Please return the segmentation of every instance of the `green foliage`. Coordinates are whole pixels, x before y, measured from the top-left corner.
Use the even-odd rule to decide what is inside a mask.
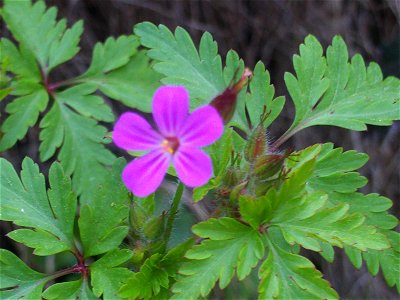
[[[75,194],[71,190],[71,181],[64,173],[59,163],[53,164],[49,172],[50,188],[46,194],[46,186],[44,176],[39,173],[39,168],[31,159],[27,158],[23,161],[20,180],[12,165],[4,159],[0,157],[1,177],[1,220],[11,221],[18,225],[33,228],[16,230],[8,235],[17,241],[34,248],[37,255],[47,255],[69,250],[74,251],[73,232],[74,220],[77,202]]]
[[[103,146],[106,128],[97,124],[94,119],[85,117],[76,113],[68,105],[71,95],[80,99],[84,99],[87,104],[92,100],[93,102],[91,108],[84,111],[93,115],[105,114],[111,116],[108,109],[100,109],[96,101],[100,99],[95,96],[88,95],[93,89],[93,85],[80,85],[55,94],[55,101],[49,112],[43,119],[39,125],[43,128],[40,137],[43,142],[40,149],[42,161],[47,159],[53,155],[56,149],[61,146],[58,156],[65,170],[69,175],[74,174],[73,179],[74,187],[79,194],[83,192],[83,187],[95,186],[102,174],[105,174],[104,164],[109,164],[114,160],[115,156]]]
[[[274,95],[275,91],[274,86],[270,82],[270,77],[269,73],[262,62],[258,62],[254,68],[253,77],[252,77],[249,85],[250,93],[246,94],[246,106],[250,121],[253,127],[257,126],[260,122],[260,116],[261,112],[265,111],[268,115],[264,122],[264,126],[267,127],[276,119],[281,112],[285,103],[285,98],[281,96],[274,99]]]
[[[357,151],[352,150],[344,152],[342,148],[337,148],[333,149],[333,143],[327,143],[322,145],[321,151],[317,160],[314,173],[312,177],[309,181],[310,187],[315,190],[321,190],[327,192],[331,192],[335,191],[340,192],[353,192],[362,187],[367,183],[367,179],[359,174],[358,172],[351,172],[360,168],[367,162],[368,158],[366,154],[355,152]]]
[[[132,252],[126,249],[122,250],[120,249],[116,249],[108,253],[94,263],[90,265],[91,279],[91,284],[93,288],[93,292],[96,297],[100,297],[102,294],[104,299],[118,299],[118,292],[121,287],[127,280],[132,273],[129,269],[122,267],[117,267],[128,260],[132,257]]]
[[[31,159],[27,158],[23,161],[21,174],[19,178],[12,165],[2,157],[0,161],[1,177],[1,220],[13,221],[17,225],[27,227],[15,230],[8,234],[9,237],[34,249],[34,254],[44,256],[66,251],[72,252],[82,259],[105,253],[103,257],[89,265],[91,284],[91,288],[86,274],[80,280],[54,284],[43,293],[43,297],[47,299],[95,299],[103,294],[105,298],[115,298],[119,289],[131,274],[128,268],[117,267],[132,257],[131,250],[122,250],[118,248],[127,234],[127,227],[123,224],[128,216],[128,193],[120,179],[120,174],[125,162],[121,159],[116,161],[114,167],[107,176],[101,178],[102,184],[97,187],[96,192],[92,196],[92,201],[85,204],[81,204],[78,225],[80,239],[83,245],[84,255],[80,254],[75,244],[74,227],[76,218],[77,200],[76,196],[72,189],[71,179],[65,175],[61,165],[57,162],[52,164],[49,171],[49,188],[47,192],[44,177],[39,171],[38,167]],[[1,285],[9,290],[3,292],[7,299],[16,299],[23,296],[28,299],[39,299],[45,283],[50,280],[66,274],[83,272],[81,268],[86,268],[79,259],[77,266],[48,275],[41,274],[30,269],[13,254],[1,249]]]
[[[26,135],[28,128],[34,125],[37,121],[40,113],[44,111],[49,100],[48,95],[44,89],[37,85],[37,88],[30,93],[24,96],[16,98],[15,100],[7,105],[6,110],[10,115],[2,125],[1,130],[5,133],[0,142],[0,151],[7,149],[14,145],[17,141],[22,139]]]
[[[111,250],[117,248],[128,233],[128,227],[123,223],[127,220],[129,211],[128,206],[129,201],[128,192],[120,179],[120,175],[125,164],[123,158],[116,161],[111,173],[103,175],[102,184],[96,188],[91,199],[81,206],[80,217],[78,222],[80,231],[81,239],[83,245],[85,257],[101,254]]]
[[[367,68],[361,56],[357,54],[348,63],[348,52],[345,44],[341,37],[337,36],[333,39],[332,45],[328,47],[325,58],[322,47],[315,37],[309,35],[300,47],[300,55],[295,55],[293,59],[296,77],[289,73],[285,73],[285,82],[296,108],[296,114],[293,124],[285,135],[291,135],[304,128],[317,125],[332,125],[354,130],[366,130],[366,124],[378,125],[382,126],[391,124],[393,120],[400,119],[399,101],[400,87],[399,79],[392,77],[383,80],[381,70],[377,64],[371,63]]]
[[[80,21],[74,24],[72,28],[66,30],[66,20],[56,21],[57,9],[54,7],[47,10],[44,1],[37,1],[33,6],[30,0],[12,1],[14,0],[6,0],[2,11],[2,15],[9,29],[20,44],[29,49],[35,57],[46,74],[56,66],[61,64],[73,58],[79,50],[78,44],[83,30],[83,23]]]
[[[79,280],[67,282],[59,283],[53,285],[46,289],[42,296],[46,299],[49,300],[63,299],[68,300],[82,299],[93,300],[97,299],[91,290],[87,281],[87,279],[79,279]]]
[[[337,299],[339,298],[335,291],[330,286],[328,282],[322,279],[322,275],[310,261],[304,257],[288,252],[269,242],[269,251],[268,256],[261,266],[259,272],[260,281],[259,290],[259,299]]]
[[[157,253],[146,259],[141,267],[139,272],[134,273],[127,281],[125,285],[121,289],[119,295],[126,298],[135,299],[137,298],[142,299],[155,299],[153,298],[165,299],[169,286],[174,282],[178,269],[181,264],[184,254],[194,243],[193,239],[190,239],[185,242],[171,249],[164,255]]]
[[[50,103],[51,107],[40,122],[41,131],[40,159],[45,161],[51,158],[59,148],[58,157],[67,175],[73,174],[73,186],[78,195],[85,193],[83,200],[87,199],[89,193],[83,188],[98,184],[98,175],[106,172],[104,167],[110,165],[115,156],[108,150],[104,146],[107,129],[97,123],[114,121],[113,113],[100,97],[93,94],[98,90],[113,99],[118,100],[129,106],[150,112],[151,97],[158,85],[159,75],[149,67],[149,60],[143,51],[138,51],[138,39],[133,36],[122,36],[116,39],[110,38],[103,44],[98,42],[94,49],[92,62],[88,70],[80,76],[53,84],[49,73],[55,67],[73,58],[79,50],[78,45],[83,28],[81,21],[77,22],[71,29],[66,29],[66,20],[56,21],[57,9],[53,7],[47,10],[43,1],[38,1],[33,4],[31,0],[13,1],[7,0],[1,13],[9,29],[18,42],[18,47],[8,40],[3,38],[0,43],[1,54],[0,59],[2,68],[1,73],[10,73],[15,76],[11,80],[11,94],[18,97],[7,105],[6,111],[9,115],[1,127],[0,152],[8,149],[25,136],[29,128],[35,125],[38,121],[40,113],[44,112]]]
[[[4,249],[0,249],[0,265],[1,269],[0,276],[0,299],[40,299],[42,290],[47,281],[50,280],[45,274],[39,273],[31,269],[27,266],[14,254]]]
[[[135,36],[120,36],[118,39],[108,38],[104,44],[97,43],[93,52],[92,62],[88,70],[77,79],[81,82],[93,83],[100,91],[109,97],[120,101],[124,104],[130,107],[136,108],[142,111],[151,112],[151,99],[154,92],[158,86],[158,82],[160,78],[158,74],[148,67],[149,60],[144,51],[138,51],[137,48],[139,44]]]
[[[198,52],[188,32],[179,26],[176,30],[174,34],[164,25],[155,26],[153,23],[145,22],[135,26],[134,30],[135,34],[139,36],[142,45],[149,48],[148,55],[157,62],[154,66],[155,70],[167,76],[161,80],[165,84],[180,84],[185,86],[190,92],[191,98],[197,99],[197,102],[191,101],[192,108],[209,102],[217,95],[225,89],[226,85],[223,74],[221,58],[218,52],[217,44],[209,33],[205,33],[202,37]]]
[[[201,244],[194,247],[186,253],[186,258],[191,259],[183,264],[179,271],[183,276],[177,279],[177,283],[173,287],[174,299],[196,299],[201,296],[204,297],[209,293],[218,280],[220,289],[225,288],[230,282],[236,271],[239,280],[244,279],[256,265],[258,261],[264,254],[264,246],[259,232],[231,218],[222,218],[218,219],[210,219],[206,221],[195,225],[192,229],[195,234],[205,239]]]
[[[5,0],[1,15],[19,45],[3,37],[0,42],[0,100],[9,94],[16,97],[5,107],[8,116],[1,126],[0,151],[8,149],[25,136],[29,128],[40,121],[40,160],[45,161],[57,155],[59,162],[51,164],[47,191],[44,177],[31,159],[25,158],[19,176],[9,161],[0,158],[1,178],[1,218],[22,227],[7,234],[10,238],[33,249],[35,255],[46,256],[68,251],[75,255],[77,263],[69,268],[47,275],[32,270],[10,251],[0,249],[0,297],[10,299],[138,299],[195,299],[207,296],[218,281],[221,289],[227,287],[235,275],[242,281],[259,264],[259,299],[337,299],[337,295],[309,260],[299,255],[301,247],[318,252],[329,261],[334,261],[334,245],[343,249],[356,268],[360,268],[364,260],[370,273],[375,275],[381,270],[389,286],[400,288],[400,236],[393,230],[398,224],[398,219],[388,213],[392,201],[376,194],[363,195],[357,191],[368,181],[356,171],[367,162],[367,155],[334,147],[330,144],[315,145],[287,156],[282,154],[282,166],[276,183],[270,185],[269,178],[254,179],[256,166],[248,158],[241,160],[247,142],[232,128],[227,128],[222,138],[206,149],[213,161],[214,177],[206,185],[194,189],[194,201],[198,201],[211,191],[221,203],[214,213],[219,216],[193,226],[193,232],[202,240],[194,246],[195,237],[166,252],[168,242],[160,239],[165,233],[165,211],[155,217],[154,195],[144,199],[136,199],[129,216],[130,196],[120,178],[125,163],[105,147],[109,135],[103,123],[114,122],[113,112],[97,94],[99,92],[130,107],[151,112],[151,98],[159,83],[184,85],[190,92],[192,109],[208,103],[227,88],[233,88],[243,73],[245,64],[235,51],[228,51],[224,67],[216,43],[208,32],[203,35],[197,49],[188,33],[179,26],[173,34],[167,27],[146,22],[135,26],[134,35],[111,38],[95,46],[89,68],[81,75],[58,83],[52,82],[51,71],[77,54],[83,27],[80,21],[67,29],[65,20],[56,21],[56,8],[46,9],[44,2]],[[296,109],[294,123],[275,146],[300,130],[314,125],[332,125],[354,130],[365,130],[367,125],[389,125],[400,118],[399,103],[400,81],[391,77],[384,80],[379,67],[373,62],[367,67],[359,54],[349,60],[346,45],[340,37],[335,37],[325,56],[321,44],[312,36],[308,36],[294,59],[295,75],[285,73],[285,82]],[[277,97],[264,63],[258,62],[247,87],[237,92],[236,111],[229,125],[241,129],[246,136],[260,123],[266,128],[278,117],[285,103],[284,97]],[[46,283],[72,273],[79,273],[78,280],[54,283],[43,292]],[[265,154],[275,155],[276,147],[260,147]],[[250,184],[271,187],[260,192]],[[125,242],[135,251],[118,248]],[[131,264],[138,268],[135,273],[130,270]],[[175,212],[170,214],[171,226]],[[259,139],[266,144],[266,136]]]

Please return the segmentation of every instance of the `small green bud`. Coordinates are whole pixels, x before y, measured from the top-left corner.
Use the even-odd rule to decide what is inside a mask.
[[[244,156],[247,161],[251,163],[253,163],[257,158],[258,157],[266,153],[268,149],[268,143],[266,134],[266,130],[261,122],[255,129],[252,133],[246,145],[244,152]]]
[[[267,179],[278,174],[281,170],[283,166],[285,158],[285,156],[284,155],[274,154],[266,154],[256,158],[254,165],[254,175],[255,175],[257,179],[262,180]]]
[[[160,237],[163,234],[165,227],[166,214],[164,212],[159,216],[151,218],[148,222],[147,221],[143,228],[143,232],[147,238],[152,239],[156,239]]]
[[[246,181],[242,182],[233,188],[231,192],[229,197],[231,202],[237,202],[241,194],[242,195],[244,193],[248,183],[249,182]]]
[[[225,186],[229,187],[233,187],[237,185],[238,184],[241,177],[241,173],[239,169],[234,167],[228,167],[226,171],[226,173],[223,179],[223,182]]]
[[[145,223],[149,216],[148,215],[144,208],[143,208],[139,205],[132,205],[130,209],[130,216],[129,221],[131,226],[134,231],[135,234],[139,234],[139,233],[142,229]]]

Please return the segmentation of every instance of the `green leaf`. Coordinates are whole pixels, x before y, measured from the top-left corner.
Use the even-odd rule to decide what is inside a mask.
[[[19,230],[10,234],[10,237],[31,247],[36,247],[35,253],[39,255],[47,255],[74,249],[74,237],[73,232],[74,222],[77,200],[75,195],[71,189],[71,181],[64,173],[59,163],[54,163],[51,167],[49,173],[50,188],[46,195],[46,187],[44,176],[40,174],[38,166],[29,158],[25,158],[22,164],[21,179],[19,178],[12,165],[7,160],[0,158],[1,171],[1,189],[2,193],[1,210],[1,220],[11,221],[20,226],[31,227],[35,230]],[[48,245],[38,239],[44,238]]]
[[[99,298],[102,294],[104,299],[120,299],[117,294],[122,285],[126,282],[129,277],[131,276],[132,272],[126,268],[120,267],[116,267],[129,260],[132,256],[132,251],[125,249],[117,249],[109,252],[97,261],[90,265],[91,282],[93,289],[93,293]]]
[[[0,265],[1,269],[0,276],[0,299],[41,299],[42,290],[47,281],[51,279],[44,274],[35,271],[31,269],[13,253],[4,249],[0,249]]]
[[[260,123],[260,119],[261,115],[264,110],[268,115],[264,122],[264,126],[267,127],[276,119],[282,110],[285,103],[285,97],[278,97],[274,99],[274,95],[275,91],[274,86],[270,82],[270,77],[269,73],[262,62],[258,62],[255,67],[250,83],[250,93],[246,95],[246,106],[252,126],[255,127]]]
[[[99,88],[101,92],[112,99],[115,99],[130,107],[138,109],[145,112],[151,112],[152,96],[159,85],[160,75],[158,74],[149,67],[149,60],[144,51],[141,51],[131,57],[130,61],[124,66],[108,73],[101,73],[84,79],[81,81],[93,83]]]
[[[15,99],[7,105],[6,110],[9,115],[2,125],[0,130],[5,134],[1,137],[0,144],[0,151],[3,151],[12,147],[17,141],[22,139],[26,135],[28,128],[34,125],[38,119],[39,113],[44,111],[47,105],[49,97],[46,91],[38,86],[39,87],[29,94]]]
[[[287,300],[294,299],[339,299],[338,295],[330,286],[328,282],[322,279],[322,275],[310,261],[304,257],[287,252],[271,242],[269,242],[269,250],[268,257],[261,266],[259,272],[260,281],[259,288],[259,299],[283,299]]]
[[[291,219],[287,219],[288,215],[276,216],[271,221],[271,226],[279,226],[288,243],[292,244],[296,243],[308,249],[315,251],[322,251],[321,245],[318,242],[318,240],[326,241],[332,245],[340,247],[344,245],[351,245],[363,251],[370,249],[375,249],[380,250],[389,248],[390,245],[384,235],[378,232],[375,227],[363,224],[365,220],[361,214],[348,214],[348,205],[341,205],[331,208],[323,208],[324,204],[323,200],[316,204],[315,198],[306,196],[297,204],[299,217],[295,217]],[[289,217],[293,217],[292,213]]]
[[[189,90],[191,98],[198,101],[191,101],[192,108],[209,102],[217,95],[225,89],[226,85],[222,71],[221,57],[217,53],[217,45],[209,33],[206,32],[201,39],[198,52],[188,33],[182,27],[177,27],[174,34],[164,25],[155,26],[153,23],[145,22],[136,25],[134,29],[135,34],[139,36],[141,44],[150,49],[148,52],[149,57],[157,61],[153,68],[165,76],[161,81],[165,84],[178,84],[183,85]]]
[[[124,66],[127,64],[132,56],[137,53],[137,49],[139,45],[137,38],[133,35],[129,36],[122,35],[116,39],[110,36],[104,43],[97,43],[95,46],[93,51],[91,64],[88,70],[80,77],[85,78],[95,76],[100,74],[104,74]]]
[[[74,188],[79,195],[83,192],[88,193],[88,187],[94,186],[101,176],[106,172],[104,166],[111,164],[115,157],[111,152],[104,147],[104,138],[107,132],[105,127],[98,125],[94,119],[88,118],[78,114],[68,107],[70,99],[77,97],[88,102],[93,101],[90,108],[82,108],[83,111],[88,111],[92,114],[97,113],[103,113],[107,115],[110,110],[99,107],[98,99],[86,95],[93,87],[86,85],[71,88],[59,93],[55,93],[55,101],[49,112],[43,119],[40,125],[42,129],[40,136],[42,143],[40,150],[42,160],[47,160],[53,155],[58,147],[61,147],[58,157],[66,173],[70,176],[73,172],[73,184]]]
[[[38,82],[41,80],[40,70],[34,57],[30,51],[23,45],[21,45],[19,50],[12,42],[5,38],[1,38],[0,43],[0,61],[4,63],[6,62],[6,67],[4,71],[9,71],[15,74],[20,78],[26,78]]]
[[[387,210],[392,206],[391,200],[377,194],[371,194],[365,195],[358,193],[331,193],[329,199],[332,204],[346,203],[350,207],[349,211],[362,214],[365,218],[365,223],[378,229],[379,234],[384,235],[391,245],[390,249],[378,250],[370,250],[362,253],[354,247],[349,246],[345,248],[346,253],[353,265],[357,268],[361,268],[362,264],[362,258],[366,261],[369,272],[373,275],[377,274],[380,267],[389,286],[396,286],[400,292],[400,280],[398,276],[400,269],[400,239],[399,234],[392,229],[398,225],[398,221],[396,217],[389,214]]]
[[[169,287],[168,273],[159,266],[160,261],[162,258],[162,254],[154,254],[144,262],[139,272],[135,273],[128,279],[126,283],[121,289],[119,295],[124,298],[137,299],[150,299],[159,293],[162,287],[167,288]]]
[[[300,47],[300,55],[295,55],[293,59],[296,77],[289,73],[284,74],[286,85],[295,105],[296,115],[292,125],[285,135],[291,135],[304,128],[317,125],[328,125],[337,126],[353,130],[366,130],[366,124],[385,126],[391,124],[393,120],[400,119],[399,97],[400,91],[400,80],[391,76],[384,80],[379,66],[372,62],[367,69],[361,56],[357,54],[348,63],[348,53],[347,48],[342,38],[338,36],[334,37],[332,44],[327,50],[325,59],[322,47],[315,37],[309,35]]]
[[[55,284],[46,289],[44,293],[43,292],[43,297],[48,300],[54,300],[58,299],[73,300],[77,299],[84,300],[93,300],[97,299],[91,290],[88,283],[86,279],[82,279],[74,281],[59,283]]]
[[[101,178],[101,184],[95,189],[90,197],[91,201],[87,201],[81,208],[80,217],[78,222],[80,231],[81,240],[83,245],[85,257],[97,255],[116,249],[121,243],[128,233],[128,228],[124,223],[128,218],[129,211],[128,207],[129,203],[129,195],[121,180],[120,175],[125,164],[124,160],[120,159],[115,162],[112,170]]]
[[[93,54],[92,62],[88,70],[82,75],[78,77],[78,81],[94,84],[103,93],[112,99],[118,100],[130,107],[136,108],[142,111],[151,112],[151,99],[154,92],[159,85],[160,76],[149,67],[149,60],[144,51],[137,51],[139,44],[137,38],[132,35],[130,36],[120,36],[117,40],[111,37],[107,39],[105,43],[97,43],[94,49]]]
[[[317,160],[314,174],[309,181],[310,188],[327,192],[331,192],[335,191],[340,192],[353,192],[367,183],[367,179],[359,174],[358,172],[351,172],[358,169],[366,163],[368,159],[368,155],[351,150],[344,152],[342,148],[333,148],[333,143],[327,143],[322,145],[321,151]]]
[[[264,253],[264,246],[259,232],[231,218],[222,218],[220,219],[211,219],[193,226],[193,232],[197,235],[206,239],[186,253],[186,257],[190,261],[184,262],[178,273],[185,275],[177,279],[176,283],[173,287],[174,299],[196,299],[201,296],[204,297],[209,293],[218,280],[221,289],[225,288],[231,280],[236,270],[239,281],[244,279],[256,265],[262,257]]]
[[[74,24],[71,29],[66,29],[66,22],[64,19],[60,21],[56,22],[57,9],[53,7],[47,10],[43,1],[37,1],[33,6],[30,0],[15,1],[11,0],[5,0],[5,4],[2,11],[2,15],[14,37],[30,51],[34,55],[41,66],[46,75],[51,69],[60,64],[69,60],[76,55],[79,50],[78,44],[83,30],[83,24],[81,21]]]

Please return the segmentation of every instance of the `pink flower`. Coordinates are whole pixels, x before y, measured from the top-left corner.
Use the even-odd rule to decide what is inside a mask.
[[[129,112],[122,114],[115,125],[113,133],[113,141],[118,147],[131,151],[149,151],[145,155],[130,162],[123,171],[122,178],[125,185],[137,196],[144,197],[154,192],[159,186],[164,178],[170,163],[175,167],[179,179],[186,185],[190,187],[195,187],[203,185],[208,182],[212,175],[212,162],[209,156],[199,148],[212,144],[222,135],[224,127],[222,120],[217,111],[210,104],[198,108],[189,115],[189,96],[187,90],[180,86],[162,86],[154,93],[152,106],[153,118],[159,130],[154,130],[148,122],[138,114]]]

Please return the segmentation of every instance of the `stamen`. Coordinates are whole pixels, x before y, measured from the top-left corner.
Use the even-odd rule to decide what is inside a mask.
[[[161,144],[161,148],[166,152],[173,154],[176,152],[180,145],[179,140],[177,137],[165,137]]]

